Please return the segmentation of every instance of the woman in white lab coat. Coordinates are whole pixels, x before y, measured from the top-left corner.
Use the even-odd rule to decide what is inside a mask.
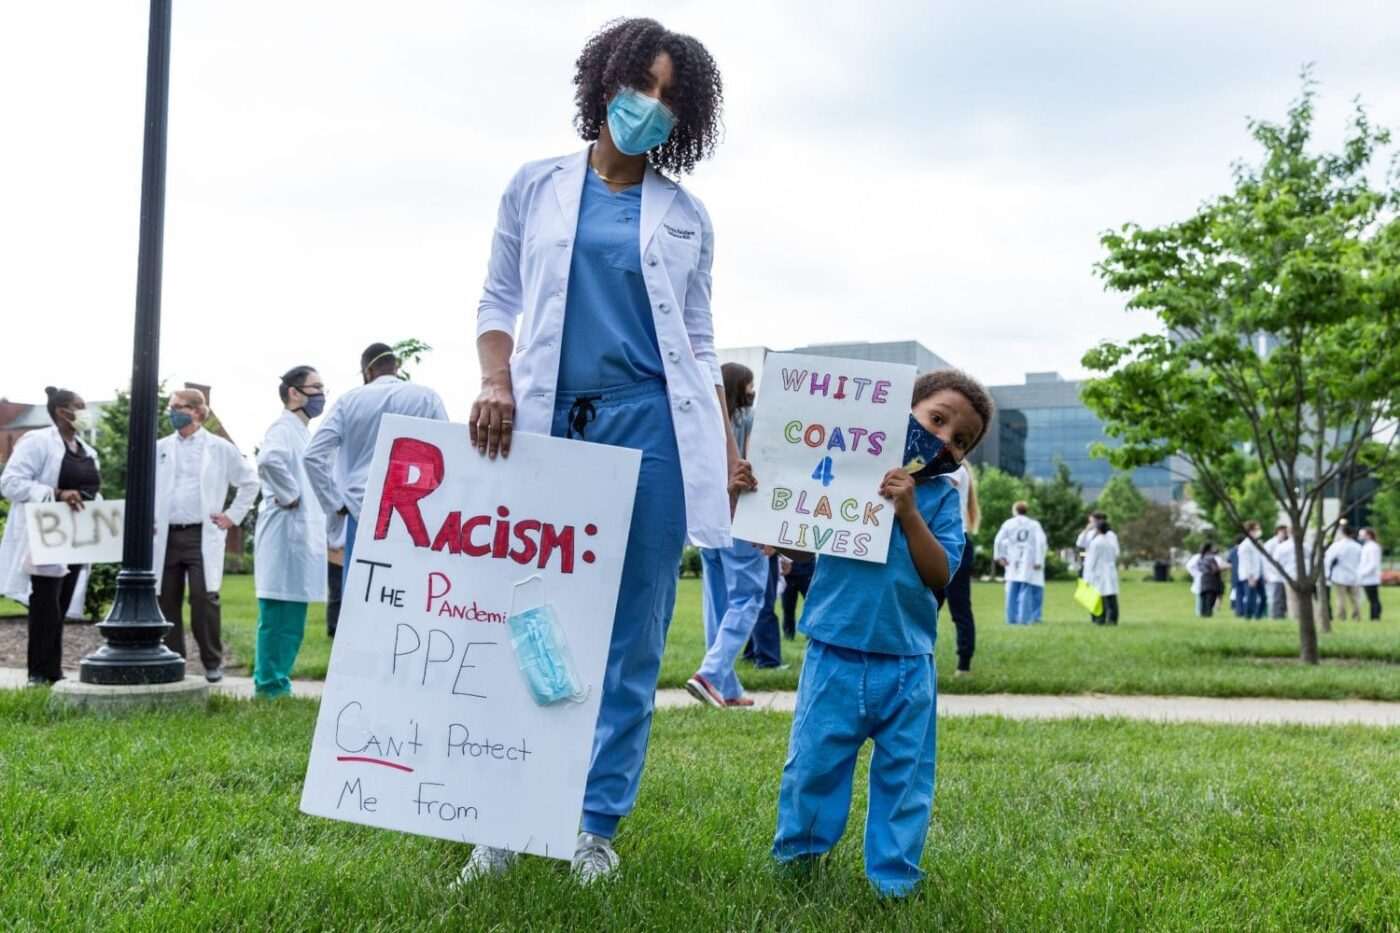
[[[28,678],[31,685],[47,685],[62,679],[62,625],[75,594],[82,570],[81,565],[34,565],[29,558],[26,503],[61,501],[80,511],[84,502],[98,498],[100,483],[97,453],[81,439],[79,432],[92,426],[84,400],[76,392],[47,387],[47,411],[55,426],[22,435],[0,477],[0,493],[12,503],[0,545],[0,569],[4,595],[28,605]]]
[[[254,569],[258,611],[255,664],[253,674],[255,696],[263,699],[290,695],[290,675],[304,636],[308,604],[326,600],[327,578],[325,517],[302,466],[309,437],[308,423],[325,409],[324,385],[318,372],[310,366],[297,366],[283,375],[278,391],[285,410],[269,428],[258,451],[257,466],[262,495],[255,536]]]
[[[1381,568],[1382,550],[1374,528],[1365,527],[1360,530],[1362,549],[1359,563],[1358,578],[1369,604],[1369,617],[1371,621],[1380,621],[1382,613],[1382,607],[1379,595],[1379,589],[1381,582]]]
[[[676,592],[676,570],[686,535],[699,547],[727,547],[733,494],[755,485],[747,464],[741,461],[726,419],[710,309],[714,230],[701,200],[660,171],[683,175],[711,154],[720,135],[721,79],[705,46],[645,18],[612,21],[589,40],[576,62],[574,125],[588,146],[570,155],[528,163],[515,173],[502,197],[475,329],[484,385],[469,419],[472,440],[484,456],[508,456],[513,429],[642,450],[642,461],[573,868],[586,883],[613,872],[618,862],[610,840],[635,801],[647,747],[660,662]],[[506,851],[478,845],[458,880],[464,883],[509,869],[513,859]]]
[[[1119,617],[1118,595],[1119,585],[1117,562],[1120,550],[1117,537],[1106,518],[1097,522],[1093,536],[1088,539],[1083,574],[1084,578],[1098,590],[1104,602],[1101,613],[1093,617],[1094,625],[1117,625]]]

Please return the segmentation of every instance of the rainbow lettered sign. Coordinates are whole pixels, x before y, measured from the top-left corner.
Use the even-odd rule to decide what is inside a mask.
[[[881,563],[886,560],[894,508],[877,493],[885,472],[901,465],[916,369],[912,366],[775,352],[766,358],[748,454],[760,486],[758,492],[741,496],[733,525],[733,535],[742,540]]]

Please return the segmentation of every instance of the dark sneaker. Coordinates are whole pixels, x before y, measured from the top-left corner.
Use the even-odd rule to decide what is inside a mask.
[[[205,669],[205,677],[207,682],[212,683],[218,683],[223,679],[224,673],[221,667],[215,667]]]

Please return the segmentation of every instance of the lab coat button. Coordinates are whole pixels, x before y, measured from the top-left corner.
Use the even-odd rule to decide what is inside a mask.
[[[671,309],[669,303],[663,302],[659,304],[658,308],[661,313],[669,313]]]
[[[691,404],[691,400],[687,398],[682,398],[679,403],[679,408],[683,411],[689,411]]]
[[[657,265],[658,261],[655,255],[649,255],[647,258],[647,262],[648,266],[654,267]]]
[[[679,361],[680,357],[679,353],[675,349],[668,351],[668,357],[673,363]]]

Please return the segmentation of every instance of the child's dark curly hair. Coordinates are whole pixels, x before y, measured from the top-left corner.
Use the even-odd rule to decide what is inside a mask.
[[[966,453],[970,453],[978,446],[993,423],[995,404],[990,394],[978,381],[961,370],[945,369],[924,373],[916,378],[911,403],[916,404],[939,391],[946,389],[955,391],[963,395],[982,422],[982,431],[968,447]]]
[[[606,118],[607,105],[615,93],[623,87],[644,88],[651,84],[649,69],[663,50],[672,58],[674,81],[662,99],[676,117],[676,124],[667,141],[647,153],[652,168],[677,174],[690,173],[698,162],[712,154],[722,129],[720,116],[723,102],[722,80],[713,58],[699,41],[689,36],[670,32],[654,20],[643,18],[612,20],[588,40],[576,62],[574,124],[583,140],[595,141]]]

